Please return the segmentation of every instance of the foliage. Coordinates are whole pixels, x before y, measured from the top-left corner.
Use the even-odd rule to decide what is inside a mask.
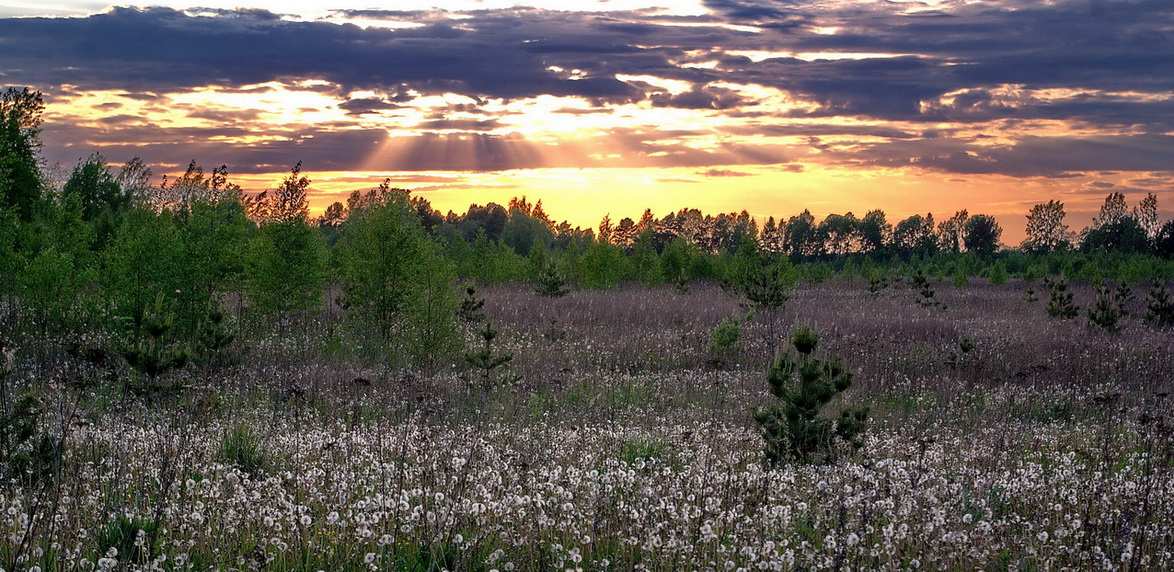
[[[1021,249],[1027,252],[1035,254],[1043,254],[1067,250],[1071,244],[1073,237],[1067,226],[1063,221],[1066,215],[1062,202],[1053,200],[1047,203],[1034,205],[1027,216],[1026,237],[1021,244]]]
[[[1002,260],[998,260],[990,268],[988,277],[989,281],[992,285],[1001,285],[1006,284],[1008,278],[1006,266]]]
[[[251,303],[261,313],[274,315],[284,318],[295,312],[318,308],[326,273],[326,251],[321,235],[303,220],[294,219],[289,221],[264,223],[251,243],[247,258],[246,281]]]
[[[127,213],[126,221],[119,229],[110,247],[103,253],[104,261],[102,280],[107,295],[112,302],[116,316],[138,322],[142,320],[144,310],[149,308],[163,295],[168,304],[175,304],[176,293],[187,290],[182,257],[184,246],[168,211],[159,215],[145,208],[136,208]]]
[[[174,339],[174,314],[166,309],[164,295],[160,291],[153,304],[147,306],[131,323],[120,351],[130,366],[153,379],[168,371],[184,367],[190,357],[187,349],[176,343]]]
[[[745,305],[752,311],[754,316],[764,318],[767,328],[766,335],[766,346],[770,355],[774,355],[777,347],[778,323],[782,311],[791,295],[795,280],[792,266],[786,258],[769,254],[758,249],[752,241],[746,241],[739,248],[729,282],[729,287],[745,299]]]
[[[785,353],[779,355],[766,374],[771,393],[779,402],[755,412],[754,419],[765,442],[764,454],[768,465],[775,466],[791,461],[802,463],[834,460],[836,441],[850,444],[854,448],[860,448],[868,414],[868,407],[845,407],[833,422],[823,411],[835,397],[851,387],[853,375],[839,358],[830,361],[812,356],[818,343],[818,333],[803,326],[793,333],[792,343],[799,355],[797,359]]]
[[[547,259],[542,264],[538,271],[534,286],[535,290],[539,295],[554,298],[559,298],[571,292],[566,286],[566,280],[565,275],[555,262]]]
[[[353,315],[378,326],[381,335],[388,338],[403,314],[421,294],[419,282],[427,265],[437,257],[433,252],[417,217],[409,204],[407,193],[400,190],[391,190],[386,183],[357,208],[352,208],[345,232],[336,249],[343,291],[349,304],[357,310]]]
[[[1119,328],[1119,322],[1122,316],[1117,299],[1111,286],[1100,283],[1097,287],[1097,299],[1093,307],[1086,310],[1088,328],[1102,330],[1108,332],[1116,332]]]
[[[30,222],[41,208],[43,179],[38,166],[38,153],[41,145],[39,135],[44,105],[41,93],[24,88],[8,87],[0,97],[0,208],[12,208],[22,222]]]
[[[710,349],[711,360],[722,365],[727,364],[738,353],[738,345],[741,333],[742,318],[737,316],[724,318],[711,332]]]
[[[422,264],[415,278],[416,287],[406,313],[405,327],[409,346],[407,352],[413,364],[430,372],[454,353],[461,344],[457,327],[458,311],[461,307],[454,290],[456,275],[453,265],[440,255],[437,246],[429,242],[422,253]]]
[[[158,550],[158,536],[160,529],[160,522],[139,517],[131,517],[121,514],[105,527],[99,530],[94,539],[100,555],[112,555],[119,563],[138,564],[145,564],[153,558]]]
[[[476,323],[486,319],[483,310],[486,300],[476,297],[476,289],[472,286],[467,286],[465,290],[465,297],[462,298],[460,306],[456,312],[461,321],[467,323]]]
[[[239,469],[246,474],[255,477],[260,476],[268,463],[260,448],[261,443],[259,438],[250,426],[244,423],[236,423],[223,433],[220,444],[219,456],[222,461]]]
[[[629,273],[628,267],[629,263],[625,257],[621,248],[606,241],[600,240],[589,245],[580,258],[578,265],[578,283],[585,289],[609,289],[618,285]]]
[[[941,307],[942,303],[935,298],[935,291],[928,278],[920,268],[910,277],[910,283],[912,288],[917,291],[917,295],[916,302],[923,307]]]

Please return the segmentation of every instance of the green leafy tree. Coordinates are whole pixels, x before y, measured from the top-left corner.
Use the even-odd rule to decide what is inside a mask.
[[[246,280],[251,301],[261,312],[285,317],[294,312],[318,308],[326,273],[326,251],[323,237],[308,221],[308,205],[306,197],[311,180],[301,175],[300,161],[272,194],[265,192],[250,201],[247,210],[260,221],[260,230],[251,243],[247,257]]]
[[[39,153],[41,145],[39,137],[44,105],[40,92],[9,87],[0,96],[0,208],[12,208],[21,221],[30,222],[41,207],[43,182],[38,164]]]
[[[934,223],[932,214],[928,214],[925,218],[920,215],[913,215],[899,222],[894,228],[892,241],[895,252],[904,259],[917,255],[924,257],[933,255],[938,251],[938,244],[934,230]]]
[[[62,188],[62,194],[66,197],[76,197],[81,207],[81,217],[95,229],[95,247],[100,250],[109,243],[119,223],[121,215],[132,205],[132,196],[123,189],[101,155],[94,154],[74,167],[69,178]]]
[[[372,198],[353,209],[348,218],[345,232],[336,249],[341,275],[343,291],[349,304],[358,310],[357,315],[376,324],[384,338],[388,337],[401,317],[401,313],[411,304],[419,288],[418,279],[426,261],[425,256],[433,256],[420,222],[409,202],[407,190],[391,189],[386,181],[384,186],[372,192]]]
[[[76,196],[60,196],[45,207],[37,220],[25,226],[29,229],[36,229],[36,237],[24,239],[24,264],[18,275],[19,291],[23,301],[33,314],[47,323],[69,329],[80,327],[97,308],[88,303],[96,301],[89,295],[91,286],[97,274],[97,258],[91,249],[93,233],[91,227],[82,220],[80,204]]]
[[[167,312],[174,312],[175,292],[185,289],[184,246],[169,211],[158,214],[147,208],[141,207],[130,210],[113,238],[111,245],[103,254],[104,262],[101,281],[114,307],[115,315],[139,323],[143,318],[144,310],[152,305],[160,295],[166,296]]]
[[[1085,230],[1081,243],[1081,250],[1085,252],[1092,252],[1143,253],[1149,251],[1149,242],[1144,230],[1135,218],[1128,216],[1121,217],[1111,217],[1111,221],[1091,227]]]
[[[444,258],[440,247],[431,242],[427,242],[422,253],[422,264],[416,274],[416,288],[406,315],[406,329],[410,343],[409,352],[412,362],[428,371],[434,371],[448,358],[455,353],[461,344],[457,322],[459,310],[464,308],[453,290],[456,277],[455,266]]]
[[[964,209],[955,213],[955,215],[939,224],[938,229],[938,243],[941,249],[946,252],[961,252],[964,245],[964,241],[966,224],[969,218],[968,212]]]
[[[868,407],[844,407],[837,419],[830,418],[824,411],[834,398],[851,387],[853,375],[839,358],[829,360],[813,357],[818,343],[818,334],[808,328],[799,328],[793,333],[792,344],[799,355],[793,358],[789,352],[778,355],[767,374],[767,381],[771,393],[778,401],[756,412],[754,419],[765,442],[764,451],[767,465],[776,466],[791,461],[806,463],[834,459],[836,441],[843,442],[859,449],[868,414]]]
[[[883,254],[892,239],[893,228],[887,221],[884,211],[880,210],[873,210],[866,213],[859,223],[860,245],[860,250],[865,253],[874,254]]]
[[[609,289],[618,285],[628,273],[627,261],[621,248],[603,240],[598,240],[590,245],[579,259],[578,272],[579,283],[585,288],[596,289]]]
[[[663,273],[659,258],[655,249],[654,234],[651,227],[647,227],[639,233],[631,248],[629,258],[630,266],[634,273],[634,278],[646,287],[653,287],[658,286],[664,282],[665,277]],[[748,239],[744,242],[753,242]]]

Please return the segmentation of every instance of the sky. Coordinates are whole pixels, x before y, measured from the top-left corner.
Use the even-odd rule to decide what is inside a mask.
[[[758,218],[884,210],[890,222],[928,211],[941,221],[958,210],[995,215],[1005,229],[1004,243],[1018,245],[1032,204],[1062,200],[1074,231],[1088,224],[1109,192],[1123,192],[1131,205],[1154,192],[1164,219],[1174,217],[1174,7],[1169,0],[601,0],[597,1],[397,0],[391,10],[348,0],[162,0],[146,5],[113,5],[91,0],[5,0],[0,6],[0,85],[29,86],[45,94],[44,157],[64,172],[95,151],[116,165],[139,156],[158,174],[181,172],[193,159],[207,170],[224,164],[233,180],[252,192],[274,187],[299,160],[311,180],[313,211],[387,179],[430,200],[441,212],[525,195],[557,219],[594,227],[604,215],[638,218],[646,207],[659,217],[685,207],[712,213],[746,210]]]

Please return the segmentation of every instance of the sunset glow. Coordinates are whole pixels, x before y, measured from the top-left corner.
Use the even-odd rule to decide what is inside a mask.
[[[181,171],[193,158],[207,169],[226,163],[233,180],[251,192],[273,187],[298,160],[314,181],[311,203],[315,210],[386,179],[429,199],[442,212],[526,194],[558,219],[593,227],[603,215],[637,217],[647,207],[659,215],[687,207],[712,212],[747,211],[758,217],[885,210],[890,221],[929,211],[942,218],[959,209],[995,215],[1005,227],[1004,243],[1018,244],[1030,206],[1053,199],[1064,201],[1073,227],[1085,226],[1108,192],[1124,192],[1132,201],[1154,192],[1166,217],[1174,199],[1174,48],[1162,39],[1174,25],[1172,11],[1160,1],[1119,2],[1102,6],[1079,2],[824,2],[688,1],[538,2],[400,2],[396,11],[339,9],[335,3],[254,1],[246,11],[234,1],[147,8],[114,8],[90,2],[12,3],[0,9],[0,83],[29,86],[46,94],[44,157],[64,170],[95,151],[117,164],[139,155],[159,175]]]

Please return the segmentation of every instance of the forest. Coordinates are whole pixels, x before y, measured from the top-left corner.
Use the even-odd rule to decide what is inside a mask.
[[[180,177],[158,177],[137,157],[118,167],[94,153],[57,178],[40,160],[41,95],[10,88],[0,101],[0,507],[0,565],[5,569],[373,569],[424,570],[913,568],[1160,568],[1173,564],[1174,442],[1166,399],[1174,378],[1169,335],[1174,322],[1174,220],[1161,221],[1153,193],[1131,206],[1122,193],[1110,193],[1090,227],[1073,231],[1058,200],[1027,211],[1027,239],[1007,246],[995,217],[961,211],[937,221],[931,212],[890,222],[883,211],[754,219],[749,213],[652,212],[587,229],[556,221],[527,197],[441,214],[423,197],[384,182],[310,216],[312,181],[299,163],[270,191],[247,195],[223,166],[207,172],[194,160]]]

